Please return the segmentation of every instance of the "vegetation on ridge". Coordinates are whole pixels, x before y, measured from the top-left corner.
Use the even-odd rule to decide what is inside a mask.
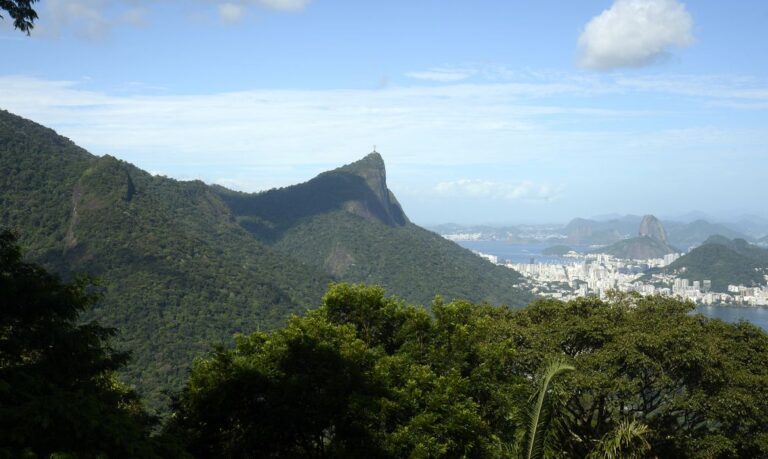
[[[6,112],[0,112],[0,226],[17,230],[27,258],[40,263],[68,279],[80,271],[101,277],[104,299],[85,313],[85,317],[119,329],[115,346],[133,351],[134,358],[121,372],[126,382],[142,393],[151,409],[163,408],[169,401],[168,393],[182,388],[191,359],[214,343],[225,343],[233,333],[281,327],[289,316],[318,303],[330,281],[361,281],[386,285],[389,291],[407,300],[428,305],[434,295],[522,306],[531,296],[513,287],[520,278],[513,271],[495,266],[448,241],[410,224],[386,185],[382,157],[371,154],[363,160],[326,173],[306,184],[254,195],[233,192],[197,181],[181,182],[149,174],[112,156],[96,157],[47,128]]]

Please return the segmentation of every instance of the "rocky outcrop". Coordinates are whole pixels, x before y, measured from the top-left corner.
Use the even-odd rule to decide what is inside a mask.
[[[639,237],[649,237],[665,243],[663,244],[668,244],[668,240],[666,232],[660,221],[654,215],[645,215],[642,220],[640,225],[639,232]]]

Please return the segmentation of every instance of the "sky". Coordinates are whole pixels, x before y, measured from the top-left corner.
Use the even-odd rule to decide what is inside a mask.
[[[39,17],[30,37],[14,29],[6,14],[1,22],[0,107],[52,128],[96,155],[110,154],[153,173],[184,180],[197,179],[252,193],[305,181],[319,173],[359,159],[376,148],[386,161],[388,184],[415,223],[548,223],[601,214],[624,213],[670,216],[698,211],[718,216],[745,214],[768,215],[768,58],[768,1],[562,0],[519,1],[393,0],[386,1],[316,0],[42,0],[34,5]]]

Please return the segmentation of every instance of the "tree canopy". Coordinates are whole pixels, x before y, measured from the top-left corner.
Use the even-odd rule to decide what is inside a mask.
[[[768,452],[768,336],[749,323],[730,324],[691,314],[692,304],[661,297],[616,296],[609,301],[590,298],[566,302],[541,300],[520,311],[459,301],[445,304],[437,298],[431,313],[386,296],[381,288],[337,283],[328,291],[320,308],[290,320],[287,326],[269,334],[261,332],[237,338],[234,350],[220,349],[195,362],[170,429],[179,435],[195,455],[207,457],[358,457],[364,450],[371,457],[765,457]]]
[[[87,278],[66,284],[38,266],[23,261],[14,234],[3,230],[0,234],[0,375],[0,457],[48,457],[56,452],[73,457],[94,457],[102,454],[111,457],[155,457],[155,449],[148,435],[154,421],[143,410],[137,396],[117,380],[115,371],[125,363],[128,356],[111,348],[107,342],[115,330],[99,326],[96,322],[78,323],[78,315],[97,300],[92,284]]]

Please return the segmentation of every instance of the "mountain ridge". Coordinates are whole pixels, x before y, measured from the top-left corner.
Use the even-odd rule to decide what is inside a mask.
[[[750,286],[757,285],[764,285],[766,281],[765,276],[768,272],[768,250],[751,244],[742,239],[731,240],[724,236],[716,235],[709,238],[700,246],[695,248],[668,266],[660,271],[691,280],[710,280],[713,290],[717,292],[726,292],[729,284]]]
[[[411,224],[387,186],[381,155],[367,156],[362,160],[322,174],[307,183],[251,195],[196,181],[179,181],[150,174],[133,165],[110,156],[94,156],[49,128],[0,110],[0,225],[18,231],[25,256],[68,278],[82,272],[101,277],[103,300],[83,318],[119,328],[117,346],[133,351],[134,358],[122,376],[144,396],[151,408],[160,409],[169,402],[167,392],[179,389],[193,356],[208,350],[211,344],[229,341],[233,333],[278,327],[287,317],[317,305],[329,282],[346,280],[384,284],[390,292],[412,302],[428,305],[434,295],[521,306],[532,297],[514,287],[520,278],[514,271],[493,265],[449,241]]]

